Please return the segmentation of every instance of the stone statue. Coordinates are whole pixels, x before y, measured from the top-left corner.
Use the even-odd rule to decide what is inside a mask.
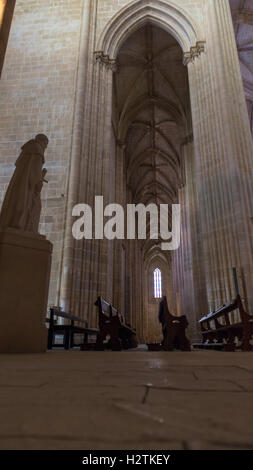
[[[42,168],[45,162],[44,157],[44,153],[48,144],[48,138],[43,134],[38,134],[35,138],[23,145],[21,149],[22,150],[15,164],[16,168],[10,182],[4,199],[0,216],[0,227],[5,229],[9,227],[29,232],[38,233],[41,209],[41,192],[43,185],[44,178],[46,174],[47,170]]]

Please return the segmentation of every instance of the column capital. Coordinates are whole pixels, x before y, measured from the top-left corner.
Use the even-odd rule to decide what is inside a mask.
[[[117,139],[116,142],[118,147],[122,149],[124,151],[126,147],[126,142],[119,139]]]
[[[183,61],[184,65],[189,65],[187,64],[194,61],[196,57],[200,56],[201,53],[205,51],[205,45],[206,41],[197,41],[196,46],[192,46],[189,52],[185,52]]]
[[[117,71],[117,61],[114,59],[112,59],[102,51],[95,51],[94,54],[96,61],[103,65],[108,69],[112,70],[113,72]]]
[[[192,132],[184,136],[183,141],[182,139],[181,145],[184,146],[188,145],[188,144],[193,142],[194,138],[193,134]]]

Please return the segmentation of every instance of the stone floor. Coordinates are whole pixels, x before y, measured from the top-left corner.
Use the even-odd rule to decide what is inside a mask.
[[[51,351],[43,355],[0,355],[0,449],[7,449],[196,449],[253,449],[253,353],[235,353],[196,351],[189,353],[175,352],[171,353],[138,351],[110,352]]]

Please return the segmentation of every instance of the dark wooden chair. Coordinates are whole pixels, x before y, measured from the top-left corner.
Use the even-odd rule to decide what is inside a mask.
[[[97,340],[97,349],[102,350],[105,348],[104,342],[109,335],[110,339],[107,345],[109,347],[114,351],[118,351],[122,349],[127,349],[137,347],[138,344],[136,336],[136,332],[130,325],[126,324],[124,315],[121,313],[109,303],[99,296],[95,304],[98,308],[99,318],[99,334]]]
[[[199,321],[201,327],[202,339],[203,343],[215,344],[215,342],[220,343],[224,343],[224,349],[227,351],[233,351],[237,348],[245,351],[249,351],[253,350],[253,347],[250,342],[253,334],[253,315],[249,315],[245,310],[242,303],[239,293],[234,300],[228,304],[224,305],[211,313],[201,318]],[[236,337],[241,344],[237,346],[235,342]]]
[[[175,349],[179,349],[183,351],[191,351],[191,346],[190,342],[186,336],[186,332],[185,331],[188,326],[188,321],[185,315],[178,317],[172,315],[169,311],[166,297],[163,297],[160,306],[159,316],[160,320],[163,325],[164,340],[163,341],[163,349],[167,351],[171,351]]]
[[[48,324],[49,322],[48,335],[48,349],[57,348],[62,346],[67,350],[76,346],[81,346],[87,344],[90,335],[97,337],[99,333],[99,330],[94,328],[89,328],[87,320],[69,314],[63,311],[59,308],[54,307],[50,309],[50,317],[45,319]],[[75,334],[83,335],[83,343],[79,344],[75,344],[74,340]],[[55,344],[55,336],[58,334],[63,336],[63,344]],[[59,317],[64,318],[65,324],[58,324],[57,321]],[[83,326],[80,326],[75,323],[83,324]]]

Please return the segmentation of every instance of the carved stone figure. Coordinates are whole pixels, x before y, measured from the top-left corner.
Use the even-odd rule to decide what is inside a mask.
[[[23,145],[21,149],[22,150],[15,164],[16,168],[10,182],[4,199],[0,216],[0,227],[5,229],[9,227],[31,232],[38,232],[41,209],[41,192],[45,175],[47,170],[42,168],[45,162],[44,157],[44,153],[48,144],[48,138],[43,134],[38,134],[35,138]]]

